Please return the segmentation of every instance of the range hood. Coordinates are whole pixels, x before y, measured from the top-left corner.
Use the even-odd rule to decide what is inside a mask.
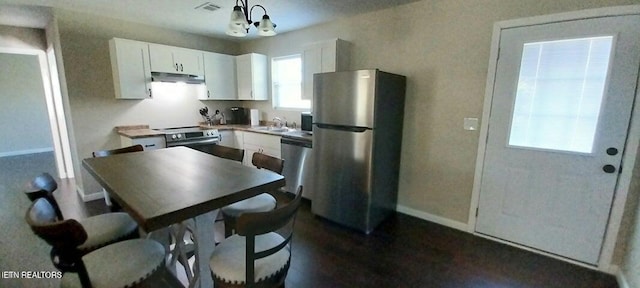
[[[174,83],[181,82],[191,84],[204,84],[204,76],[200,75],[200,76],[196,75],[182,74],[173,73],[157,72],[151,72],[152,80],[154,82],[169,82]]]

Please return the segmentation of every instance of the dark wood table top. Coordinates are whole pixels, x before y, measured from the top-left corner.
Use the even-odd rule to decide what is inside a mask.
[[[185,147],[174,147],[164,149],[122,154],[98,158],[88,158],[83,160],[83,165],[95,178],[147,232],[159,229],[253,196],[285,185],[284,177],[271,171],[245,166],[237,162],[217,157]]]

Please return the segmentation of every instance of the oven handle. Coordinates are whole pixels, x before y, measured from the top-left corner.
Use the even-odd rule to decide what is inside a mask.
[[[200,144],[208,144],[217,143],[221,140],[218,138],[213,138],[211,139],[201,140],[183,141],[179,142],[167,143],[167,147],[183,146],[187,145]]]

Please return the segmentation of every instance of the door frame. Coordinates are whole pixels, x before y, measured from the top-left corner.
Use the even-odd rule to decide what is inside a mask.
[[[481,122],[471,203],[469,211],[468,226],[468,232],[478,236],[486,238],[567,262],[613,274],[617,272],[618,267],[612,263],[614,252],[627,198],[640,143],[640,105],[634,105],[640,94],[640,85],[637,85],[629,128],[622,160],[624,167],[619,175],[614,193],[614,198],[606,228],[603,245],[597,267],[542,251],[475,232],[480,192],[488,134],[489,120],[494,91],[495,77],[497,67],[501,34],[504,29],[554,23],[575,20],[617,16],[640,15],[640,5],[630,5],[583,10],[495,22],[493,29],[485,95]],[[640,81],[640,76],[636,81]]]
[[[58,174],[57,176],[62,179],[69,178],[74,178],[74,173],[71,158],[71,154],[65,119],[65,112],[61,104],[60,90],[54,85],[57,78],[51,71],[56,68],[55,63],[51,63],[46,51],[35,48],[19,48],[0,46],[0,53],[22,55],[28,55],[37,57],[40,71],[48,117],[48,124],[51,131],[52,142],[55,161]]]

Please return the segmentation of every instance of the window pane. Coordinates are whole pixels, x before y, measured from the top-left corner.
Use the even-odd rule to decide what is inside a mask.
[[[594,37],[556,41],[529,43],[524,45],[508,145],[587,153],[591,153],[606,81],[613,37]]]
[[[276,108],[310,109],[311,105],[311,100],[302,100],[302,60],[300,55],[295,55],[291,56],[286,56],[272,59],[272,83],[273,105]]]

